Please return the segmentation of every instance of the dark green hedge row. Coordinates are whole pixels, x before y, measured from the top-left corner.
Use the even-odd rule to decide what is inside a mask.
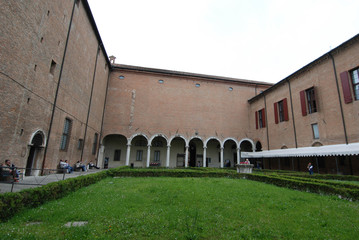
[[[326,178],[319,179],[307,177],[300,176],[284,175],[279,175],[282,177],[286,178],[299,180],[306,181],[321,183],[326,184],[340,188],[344,188],[355,189],[359,190],[359,185],[357,184],[352,184],[337,182],[331,182],[327,181],[332,179],[324,179]]]
[[[339,196],[342,198],[358,201],[359,199],[359,189],[354,189],[342,187],[339,187],[328,182],[319,182],[307,180],[286,178],[285,176],[275,175],[248,174],[240,174],[245,178],[251,180],[259,181],[271,184],[278,186],[297,190],[329,195],[334,195]]]
[[[68,194],[81,188],[97,182],[108,176],[105,170],[101,172],[77,177],[68,179],[61,181],[50,183],[41,187],[30,189],[23,190],[20,192],[5,193],[0,195],[0,217],[1,221],[5,221],[24,209],[32,207],[36,207],[48,201],[58,199]]]

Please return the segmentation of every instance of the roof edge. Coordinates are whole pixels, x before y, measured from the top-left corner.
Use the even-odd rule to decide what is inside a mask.
[[[274,85],[272,83],[257,81],[253,80],[241,79],[226,77],[211,75],[202,74],[194,73],[179,71],[170,70],[154,68],[145,67],[129,65],[121,64],[112,64],[112,67],[114,71],[115,69],[122,70],[128,70],[133,71],[146,72],[162,74],[173,75],[187,77],[203,78],[212,80],[223,81],[241,83],[249,84],[254,85],[261,85],[270,86]]]

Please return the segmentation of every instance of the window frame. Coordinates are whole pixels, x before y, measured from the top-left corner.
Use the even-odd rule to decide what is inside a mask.
[[[136,155],[136,161],[142,161],[143,159],[143,150],[137,150]]]
[[[63,151],[67,151],[68,149],[70,139],[71,135],[72,125],[72,119],[68,118],[65,118],[64,126],[61,138],[60,146],[60,150]]]
[[[311,114],[317,112],[317,103],[315,94],[315,90],[314,87],[312,87],[305,90],[306,102],[308,113],[309,114]]]
[[[114,156],[113,161],[121,161],[121,149],[115,149],[114,152]]]
[[[315,123],[311,124],[313,136],[313,139],[319,139],[320,137],[319,128],[318,123]]]
[[[350,71],[351,82],[353,90],[354,98],[356,101],[359,100],[359,67],[357,68],[356,68]],[[358,88],[358,89],[356,93],[356,88]],[[357,81],[355,84],[355,80]],[[355,72],[356,74],[354,77]]]
[[[154,162],[160,162],[160,151],[159,150],[155,150],[154,153]]]

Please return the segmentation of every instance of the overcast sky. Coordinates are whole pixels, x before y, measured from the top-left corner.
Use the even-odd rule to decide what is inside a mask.
[[[107,53],[117,57],[116,63],[229,77],[270,82],[277,82],[359,33],[359,0],[353,0],[179,0],[88,0]]]

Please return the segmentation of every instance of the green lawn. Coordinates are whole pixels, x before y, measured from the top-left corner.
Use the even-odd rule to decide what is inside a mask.
[[[253,181],[224,178],[169,178],[165,177],[151,178],[140,178],[109,178],[71,194],[66,197],[20,213],[7,222],[0,225],[0,239],[357,239],[359,235],[359,203],[342,200],[334,197],[296,191],[291,190]],[[77,227],[65,227],[65,223],[73,221],[88,221],[87,226]]]

